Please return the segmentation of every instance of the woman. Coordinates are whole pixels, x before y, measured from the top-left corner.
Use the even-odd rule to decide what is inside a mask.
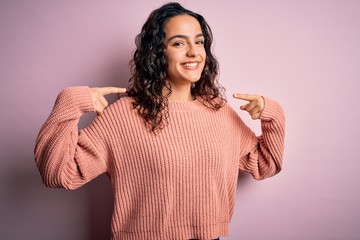
[[[218,64],[211,52],[212,36],[211,30],[202,16],[186,9],[176,3],[169,3],[152,12],[136,39],[137,48],[132,61],[133,76],[126,95],[108,107],[104,95],[114,93],[124,93],[126,89],[113,87],[101,88],[75,87],[67,88],[60,93],[50,116],[40,131],[35,148],[36,162],[46,186],[76,189],[104,172],[111,179],[114,196],[114,210],[112,218],[112,239],[213,239],[228,235],[228,226],[233,213],[237,180],[239,170],[251,173],[255,179],[264,179],[277,173],[281,170],[284,138],[284,115],[282,109],[275,101],[256,95],[234,94],[235,98],[248,101],[241,109],[247,111],[253,119],[261,119],[263,135],[257,138],[224,99],[221,88],[217,83]],[[99,116],[86,128],[79,131],[77,125],[81,114],[96,111]]]

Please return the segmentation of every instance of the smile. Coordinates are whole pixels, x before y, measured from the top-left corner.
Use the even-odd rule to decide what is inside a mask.
[[[184,63],[181,65],[188,69],[195,69],[199,66],[199,62],[186,62],[188,63]]]

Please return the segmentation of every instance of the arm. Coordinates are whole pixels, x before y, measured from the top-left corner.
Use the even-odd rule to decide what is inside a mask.
[[[35,150],[35,160],[42,177],[44,184],[49,187],[60,187],[70,189],[75,189],[86,183],[107,170],[107,161],[109,157],[109,153],[106,144],[104,133],[102,129],[102,119],[98,117],[95,121],[96,123],[83,130],[78,131],[78,122],[83,113],[96,111],[100,114],[107,105],[103,100],[98,97],[96,98],[93,90],[86,87],[72,87],[62,91],[58,96],[53,109],[49,117],[41,129],[36,141]]]
[[[259,97],[255,98],[260,102],[255,103],[250,99],[250,103],[241,107],[241,109],[249,112],[253,119],[260,119],[261,123],[262,135],[258,137],[247,127],[243,129],[243,136],[245,137],[244,144],[244,153],[241,158],[239,166],[240,170],[248,172],[252,174],[254,178],[259,180],[270,177],[278,173],[281,169],[284,149],[285,127],[285,116],[282,107],[275,101],[267,98]]]

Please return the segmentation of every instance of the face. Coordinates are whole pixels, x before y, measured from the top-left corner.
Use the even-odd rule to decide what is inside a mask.
[[[199,80],[205,64],[206,56],[204,45],[204,38],[201,27],[196,18],[188,15],[177,15],[179,16],[172,17],[164,27],[165,37],[164,41],[165,53],[165,57],[167,58],[168,68],[166,72],[167,74],[167,79],[171,85],[189,85]]]

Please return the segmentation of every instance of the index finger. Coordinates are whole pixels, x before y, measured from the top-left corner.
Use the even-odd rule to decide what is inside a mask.
[[[249,94],[244,94],[237,93],[233,94],[233,97],[237,99],[246,100],[244,101],[249,101],[249,102],[255,99],[256,97],[257,99],[257,95]]]
[[[99,88],[100,93],[103,95],[118,93],[124,93],[126,92],[126,88],[110,87],[101,87],[103,88]]]

